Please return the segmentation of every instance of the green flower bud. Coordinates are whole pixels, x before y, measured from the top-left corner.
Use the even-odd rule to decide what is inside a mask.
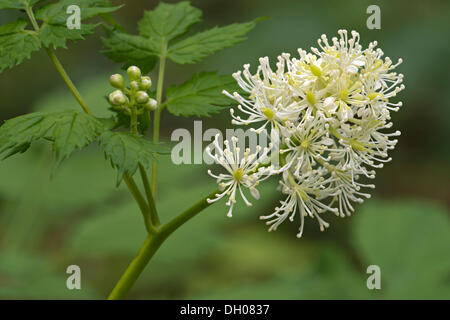
[[[138,91],[136,94],[135,98],[138,104],[144,104],[148,102],[149,101],[149,97],[147,93],[144,91]]]
[[[130,88],[135,91],[138,91],[139,89],[139,83],[136,81],[131,81],[130,84]]]
[[[151,88],[152,83],[151,78],[147,76],[143,76],[145,77],[141,77],[140,88],[142,90],[146,91]]]
[[[125,85],[125,81],[122,75],[118,74],[113,74],[115,75],[111,75],[109,80],[111,85],[116,88],[123,89]]]
[[[149,110],[153,111],[157,109],[157,101],[154,99],[150,98],[147,103],[144,104],[143,107]]]
[[[141,77],[141,71],[138,67],[134,66],[130,66],[127,70],[127,73],[130,80],[135,80],[135,81],[140,79]]]
[[[109,97],[109,101],[114,105],[121,105],[127,102],[127,98],[124,93],[120,90],[116,90],[110,94]]]

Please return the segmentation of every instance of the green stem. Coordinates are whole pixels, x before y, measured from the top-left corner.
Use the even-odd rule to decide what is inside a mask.
[[[144,243],[139,251],[137,255],[132,261],[108,297],[108,300],[118,300],[123,299],[136,281],[139,276],[142,272],[149,261],[160,246],[162,242],[159,237],[152,235],[148,235]]]
[[[139,167],[140,173],[144,187],[145,193],[146,193],[147,201],[150,207],[150,213],[152,222],[154,226],[156,226],[160,225],[160,222],[153,196],[148,177],[145,169],[141,163],[139,163]]]
[[[164,235],[167,237],[182,225],[192,218],[197,214],[203,210],[211,205],[207,200],[215,198],[217,193],[222,192],[218,189],[213,192],[199,201],[188,209],[165,224],[161,227],[159,233]]]
[[[165,48],[160,56],[160,63],[159,68],[157,89],[156,96],[157,103],[158,107],[155,112],[154,116],[153,137],[153,142],[159,142],[160,120],[161,113],[162,109],[161,105],[163,88],[166,58],[166,50]],[[157,188],[158,168],[157,159],[158,155],[155,153],[154,155],[155,159],[152,163],[152,185],[153,195],[156,199],[157,195]]]
[[[65,70],[60,62],[57,58],[52,49],[46,47],[46,50],[50,58],[53,63],[69,89],[73,95],[84,111],[88,114],[92,115],[92,113],[79,92],[73,83]],[[154,228],[149,217],[150,210],[148,206],[139,191],[133,179],[125,174],[124,179],[133,196],[137,202],[139,206],[144,217],[145,224],[148,232],[151,233],[155,233],[156,230]],[[39,33],[40,29],[33,12],[31,8],[27,5],[26,12],[32,24],[34,29]],[[136,111],[134,108],[134,117],[131,118],[135,120],[134,121],[131,126],[133,131],[137,132],[137,118]]]
[[[131,111],[130,114],[130,130],[132,134],[138,134],[138,126],[137,109],[136,105],[135,96],[136,92],[132,87],[131,90],[126,90],[127,92],[130,96],[130,101],[128,105],[129,106]]]
[[[26,9],[25,10],[32,24],[32,25],[36,32],[39,32],[39,26],[35,18],[34,14],[32,10],[32,7],[28,5],[26,5]]]
[[[69,89],[75,98],[82,108],[87,114],[92,115],[92,113],[85,102],[75,86],[51,48],[45,48],[48,55],[66,84]],[[33,12],[31,6],[26,6],[26,12],[30,20],[35,31],[39,33],[40,29]]]
[[[138,127],[137,112],[136,108],[133,104],[131,107],[130,124],[131,133],[136,134],[138,134]]]
[[[46,48],[46,50],[50,58],[69,89],[75,98],[82,108],[87,114],[91,115],[93,114],[80,94],[68,75],[60,62],[54,53],[52,49],[48,48]]]
[[[138,204],[139,207],[142,213],[147,231],[151,234],[156,234],[157,230],[154,227],[151,221],[150,213],[150,209],[148,205],[139,190],[133,178],[127,174],[125,174],[123,178],[129,189],[134,198]]]
[[[171,233],[172,233],[182,225],[211,204],[206,200],[209,198],[213,198],[218,191],[216,190],[173,219],[169,222],[161,227],[157,233],[148,235],[137,255],[132,261],[110,294],[107,300],[116,300],[125,298],[125,297],[149,262],[159,248]]]

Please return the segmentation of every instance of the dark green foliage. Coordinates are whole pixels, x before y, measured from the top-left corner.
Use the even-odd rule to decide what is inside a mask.
[[[126,132],[117,132],[105,131],[100,137],[100,144],[104,151],[106,158],[110,160],[112,166],[118,170],[117,183],[118,185],[120,183],[124,174],[128,174],[132,176],[136,171],[140,162],[145,168],[150,167],[151,162],[154,158],[153,153],[170,153],[169,149],[160,144],[156,144],[140,136]]]
[[[22,153],[28,149],[32,142],[42,139],[48,140],[52,142],[54,151],[56,156],[56,163],[59,164],[73,152],[83,148],[95,140],[104,130],[102,123],[95,118],[89,115],[75,111],[52,112],[37,112],[24,115],[6,121],[0,128],[0,154],[2,154],[4,159],[17,153]]]
[[[220,76],[213,72],[204,72],[193,76],[193,78],[179,86],[172,86],[166,90],[167,105],[168,111],[177,116],[208,116],[212,114],[217,113],[229,104],[229,99],[222,92],[223,89],[232,92],[237,89],[236,82],[232,77],[228,75]]]

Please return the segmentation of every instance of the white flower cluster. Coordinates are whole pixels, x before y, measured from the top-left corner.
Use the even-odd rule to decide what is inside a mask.
[[[271,214],[259,217],[270,225],[269,231],[274,230],[288,218],[291,222],[298,213],[300,224],[298,237],[302,236],[305,217],[317,218],[322,232],[328,225],[319,214],[329,211],[342,217],[349,216],[354,210],[352,203],[360,203],[371,196],[361,188],[374,188],[374,184],[363,184],[360,180],[364,177],[370,179],[375,177],[374,168],[380,168],[389,160],[388,151],[394,148],[397,142],[396,138],[401,132],[387,133],[383,130],[391,127],[390,112],[398,110],[402,103],[390,101],[405,87],[402,83],[403,75],[392,71],[402,62],[401,58],[395,65],[373,41],[365,50],[359,43],[360,37],[356,31],[338,30],[339,37],[333,37],[330,42],[324,34],[318,41],[319,48],[311,48],[311,54],[299,48],[299,59],[285,52],[278,57],[275,70],[271,68],[267,57],[262,58],[255,74],[251,73],[248,65],[233,75],[246,95],[224,93],[239,103],[240,116],[231,108],[232,123],[238,125],[256,125],[258,134],[265,130],[276,131],[280,141],[272,141],[270,149],[257,150],[253,154],[247,149],[242,157],[235,138],[231,142],[225,141],[225,150],[221,149],[216,138],[213,152],[207,150],[213,158],[227,170],[229,174],[211,175],[218,180],[221,193],[208,201],[213,202],[228,195],[229,217],[235,202],[237,189],[248,206],[250,202],[244,196],[243,189],[248,188],[253,196],[259,198],[255,188],[261,180],[273,175],[280,175],[281,192],[287,196]],[[281,164],[275,167],[267,159],[276,154]]]

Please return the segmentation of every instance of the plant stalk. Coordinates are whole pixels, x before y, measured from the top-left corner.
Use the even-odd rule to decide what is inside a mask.
[[[153,136],[153,142],[159,142],[160,120],[162,108],[161,106],[164,78],[166,58],[166,48],[162,54],[161,53],[158,75],[158,80],[156,96],[157,104],[158,108],[155,111],[154,117]],[[154,155],[155,159],[152,163],[152,184],[153,196],[156,200],[157,195],[158,173],[158,166],[157,161],[158,155],[155,153]]]
[[[159,226],[160,224],[159,216],[156,207],[154,199],[150,185],[147,173],[145,169],[141,163],[139,163],[139,169],[147,199],[150,209],[150,214],[153,226]]]
[[[56,56],[51,48],[45,48],[48,55],[66,84],[69,89],[75,98],[82,108],[87,114],[92,115],[91,111],[73,83],[69,76]],[[31,6],[26,6],[26,12],[30,20],[35,31],[39,33],[40,29],[33,12]]]
[[[52,49],[50,48],[45,48],[50,58],[69,89],[77,101],[85,112],[90,115],[93,114],[70,78]],[[139,206],[144,217],[145,224],[146,228],[149,233],[156,233],[149,215],[150,210],[156,210],[154,204],[150,203],[150,209],[142,197],[132,177],[125,175],[124,179],[129,189]],[[27,6],[26,12],[35,30],[38,34],[40,29],[31,7]],[[132,122],[131,126],[132,132],[137,133],[137,120],[136,109],[132,115]],[[148,198],[148,192],[146,193]]]
[[[69,89],[77,101],[85,112],[90,115],[93,115],[92,111],[89,108],[79,92],[73,83],[60,62],[51,48],[46,48],[46,50],[50,58],[53,63]]]
[[[107,300],[114,300],[124,298],[136,281],[148,263],[167,237],[182,225],[211,204],[206,200],[215,197],[217,190],[207,196],[179,215],[157,229],[153,226],[160,224],[154,200],[156,196],[157,184],[157,163],[153,160],[152,167],[152,179],[153,195],[149,183],[148,178],[144,168],[139,163],[139,167],[148,201],[148,205],[141,194],[133,178],[127,174],[123,177],[130,191],[140,208],[143,215],[148,234],[147,238],[136,256],[130,264],[110,294]],[[71,92],[84,111],[89,115],[93,114],[51,48],[45,48],[51,60]],[[159,107],[155,112],[154,120],[153,137],[153,142],[159,142],[160,117],[163,105],[161,105],[166,57],[166,50],[160,55],[160,61],[157,90],[157,102]],[[27,6],[26,12],[35,30],[38,34],[40,30],[31,7]],[[132,131],[137,131],[137,123],[133,123],[132,127]]]
[[[147,231],[151,234],[156,234],[156,230],[153,225],[151,220],[150,213],[150,209],[148,205],[139,190],[133,178],[127,174],[126,173],[123,177],[123,178],[135,200],[137,203],[142,213]]]
[[[110,294],[107,300],[116,300],[125,298],[125,297],[136,281],[151,259],[159,248],[167,238],[171,234],[182,225],[211,204],[206,200],[209,198],[214,198],[218,190],[216,190],[170,221],[166,224],[162,225],[156,234],[149,234],[137,255],[132,261]]]

